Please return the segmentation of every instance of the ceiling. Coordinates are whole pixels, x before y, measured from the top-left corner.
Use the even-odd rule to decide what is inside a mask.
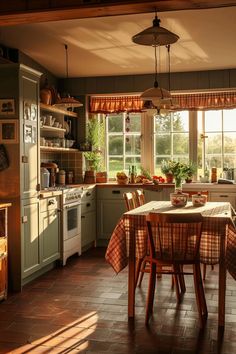
[[[65,49],[63,44],[68,44],[69,77],[83,77],[153,73],[154,69],[154,48],[135,44],[130,40],[133,35],[152,25],[154,14],[150,13],[143,14],[89,18],[10,26],[0,27],[0,43],[20,50],[32,58],[58,77],[66,77]],[[171,46],[171,71],[179,72],[188,71],[227,69],[236,68],[236,48],[235,44],[236,22],[236,6],[211,9],[172,11],[157,14],[161,20],[161,26],[179,35],[179,41]],[[168,71],[166,48],[160,47],[158,71],[163,72]]]

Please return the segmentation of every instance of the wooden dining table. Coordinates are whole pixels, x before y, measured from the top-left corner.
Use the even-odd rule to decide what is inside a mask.
[[[218,326],[224,328],[225,322],[225,304],[226,282],[226,265],[229,265],[230,269],[235,270],[235,279],[236,277],[236,258],[234,257],[236,250],[236,232],[233,220],[233,210],[230,203],[226,202],[207,202],[204,206],[194,207],[190,201],[185,207],[173,207],[169,201],[152,201],[123,214],[114,230],[107,248],[105,257],[117,274],[128,265],[128,316],[130,320],[135,317],[135,270],[136,259],[141,259],[146,255],[147,249],[146,215],[151,212],[178,214],[182,213],[201,214],[203,218],[202,232],[200,248],[200,259],[203,264],[219,264],[218,311]],[[231,242],[235,247],[234,253],[226,252],[227,246],[227,238],[229,230],[231,233]]]

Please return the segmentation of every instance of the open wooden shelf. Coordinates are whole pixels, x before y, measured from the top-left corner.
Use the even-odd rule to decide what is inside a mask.
[[[70,111],[61,109],[53,106],[52,105],[48,105],[46,104],[40,103],[40,108],[41,110],[45,110],[49,112],[56,113],[64,114],[64,115],[72,117],[78,118],[78,114],[75,112]]]
[[[66,129],[62,128],[59,128],[52,126],[45,125],[39,128],[43,131],[52,131],[56,132],[54,131],[61,132],[66,132]]]
[[[51,152],[79,152],[79,150],[74,148],[70,148],[54,147],[44,146],[40,146],[40,150],[42,151]]]

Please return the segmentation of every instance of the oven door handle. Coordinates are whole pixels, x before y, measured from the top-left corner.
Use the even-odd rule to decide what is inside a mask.
[[[78,206],[82,204],[78,202],[73,202],[75,203],[71,203],[63,206],[63,210],[69,209],[75,206]]]

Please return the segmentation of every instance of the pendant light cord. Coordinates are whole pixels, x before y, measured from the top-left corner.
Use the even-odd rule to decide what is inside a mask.
[[[171,71],[170,62],[170,45],[165,46],[167,47],[168,57],[168,78],[169,90],[169,92],[171,88],[171,84],[170,71],[171,73],[170,69]]]
[[[154,48],[155,52],[155,76],[154,87],[156,88],[158,87],[157,74],[157,47],[155,44]]]
[[[68,78],[68,47],[65,43],[64,48],[65,46],[66,58],[66,78]]]

